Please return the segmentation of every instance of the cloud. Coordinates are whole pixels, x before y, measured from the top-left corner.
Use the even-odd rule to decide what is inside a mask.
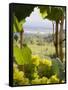
[[[28,32],[26,31],[30,32],[31,30],[31,32],[33,31],[37,32],[35,31],[42,31],[43,30],[45,32],[54,32],[52,31],[53,29],[52,21],[51,21],[47,19],[44,20],[41,16],[40,11],[38,7],[36,7],[35,9],[34,7],[34,11],[30,14],[30,16],[26,18],[26,21],[23,26],[24,30],[24,31]],[[65,25],[64,23],[64,27],[65,29]]]

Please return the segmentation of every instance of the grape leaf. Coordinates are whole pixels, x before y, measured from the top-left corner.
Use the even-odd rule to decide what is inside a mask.
[[[13,22],[14,20],[13,25],[13,32],[21,32],[23,29],[23,25],[25,21],[25,19],[24,19],[19,22],[16,16],[14,16],[14,18]]]
[[[28,64],[31,62],[31,50],[26,46],[21,49],[19,47],[15,46],[14,49],[14,56],[16,61],[19,65]]]

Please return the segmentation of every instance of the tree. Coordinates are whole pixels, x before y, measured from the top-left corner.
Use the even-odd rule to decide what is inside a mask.
[[[62,47],[63,43],[63,27],[65,15],[66,11],[65,8],[61,8],[61,14],[62,12],[60,19],[60,37],[62,38],[59,38],[59,52],[60,58],[62,61],[63,62],[64,55],[63,52],[63,45]]]
[[[44,20],[45,18],[48,18],[49,20],[54,21],[56,22],[55,39],[54,39],[54,46],[55,46],[56,54],[58,58],[58,22],[59,22],[59,20],[58,21],[57,14],[59,13],[57,11],[59,10],[56,7],[52,7],[50,6],[48,7],[48,9],[46,10],[47,11],[47,16],[44,17]],[[45,6],[44,6],[45,7]],[[40,10],[41,11],[41,10]],[[42,12],[41,13],[42,13]]]
[[[47,13],[48,14],[43,17],[44,19],[47,18],[52,21],[55,21],[56,23],[55,37],[54,45],[55,47],[57,57],[60,57],[61,61],[63,61],[63,57],[61,56],[63,56],[62,43],[60,45],[59,42],[60,40],[61,43],[62,39],[62,31],[63,27],[64,15],[64,10],[65,12],[64,8],[60,7],[55,7],[47,6],[49,7],[44,6],[41,8],[40,6],[40,13],[42,13],[42,17],[44,13],[47,12]],[[58,27],[59,21],[61,21],[60,28],[60,35],[61,39],[59,40],[58,35]]]
[[[30,15],[30,14],[33,10],[35,6],[36,5],[32,5],[30,6],[26,4],[25,6],[25,4],[21,5],[17,4],[13,4],[13,13],[14,21],[13,19],[14,23],[13,25],[14,29],[14,32],[20,32],[20,48],[22,48],[23,42],[23,34],[24,30],[23,29],[23,25],[25,22],[25,18]]]
[[[54,21],[52,21],[53,29],[53,42],[54,40],[54,24],[55,26]]]
[[[22,26],[25,21],[26,20],[24,20],[20,22],[18,20],[16,16],[14,14],[13,18],[14,16],[14,18],[13,22],[14,20],[13,25],[13,32],[19,32],[20,34],[20,48],[22,48],[23,42],[22,44],[23,38],[23,33],[24,31]],[[22,23],[21,24],[21,22],[22,22]]]

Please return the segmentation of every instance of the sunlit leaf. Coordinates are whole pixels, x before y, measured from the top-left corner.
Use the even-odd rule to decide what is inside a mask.
[[[21,32],[23,29],[23,25],[25,21],[25,19],[23,19],[20,23],[18,20],[16,16],[14,16],[13,28],[13,32]]]
[[[28,64],[31,62],[31,50],[26,46],[21,49],[19,47],[15,46],[14,49],[14,56],[16,61],[19,65]]]

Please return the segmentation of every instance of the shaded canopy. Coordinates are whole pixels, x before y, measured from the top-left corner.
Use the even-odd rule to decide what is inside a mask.
[[[40,13],[42,13],[44,17],[43,18],[48,18],[53,20],[57,19],[56,20],[62,17],[59,16],[63,16],[62,15],[65,10],[65,7],[60,6],[62,7],[56,6],[51,6],[45,5],[41,5],[27,4],[15,4],[14,2],[13,7],[13,11],[15,15],[18,19],[19,21],[26,18],[26,17],[30,15],[30,14],[33,10],[35,7],[39,7],[40,11]],[[46,10],[48,14],[47,17],[45,17],[45,12]]]
[[[18,19],[20,22],[23,18],[24,19],[29,16],[34,9],[35,7],[39,7],[40,11],[40,13],[44,14],[46,13],[44,12],[49,10],[49,6],[47,5],[40,5],[28,4],[17,4],[13,3],[13,11],[15,15]]]
[[[55,21],[59,20],[57,21],[61,20],[62,16],[65,16],[65,10],[66,12],[65,7],[61,6],[60,7],[58,6],[49,6],[45,8],[45,7],[44,5],[42,9],[40,6],[40,13],[44,14],[47,10],[47,16],[42,17],[45,19],[45,18]]]
[[[23,18],[24,20],[27,16],[31,15],[30,14],[33,10],[36,5],[32,5],[24,4],[13,4],[13,11],[15,15],[18,19],[20,22]]]

